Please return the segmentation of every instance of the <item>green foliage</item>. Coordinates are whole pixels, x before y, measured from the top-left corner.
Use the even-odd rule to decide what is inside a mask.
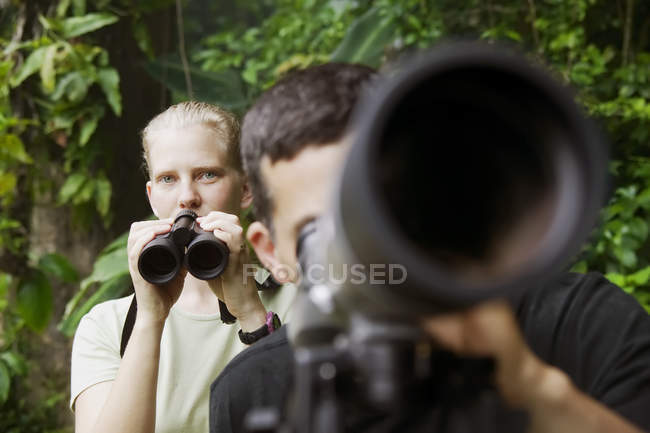
[[[119,73],[110,63],[107,49],[97,43],[96,33],[120,20],[117,7],[107,11],[109,0],[86,4],[85,0],[63,0],[43,11],[36,2],[28,8],[20,8],[20,2],[8,2],[0,13],[0,257],[3,267],[0,271],[0,427],[3,432],[68,431],[56,427],[58,406],[68,393],[57,390],[38,403],[26,401],[25,388],[21,380],[33,367],[23,353],[28,336],[44,332],[52,321],[54,309],[53,288],[58,284],[78,284],[78,272],[62,255],[53,253],[35,257],[30,250],[28,232],[32,223],[27,212],[34,202],[53,194],[59,186],[58,204],[71,210],[79,221],[88,221],[99,216],[108,227],[111,221],[110,209],[112,186],[107,177],[110,148],[98,132],[106,115],[121,116],[122,104]],[[62,173],[63,179],[47,178],[51,172]],[[26,21],[31,27],[22,27]]]
[[[128,236],[128,232],[123,234],[105,248],[99,255],[94,265],[92,273],[81,282],[80,289],[71,300],[67,303],[64,315],[59,325],[59,330],[68,337],[73,335],[81,318],[95,305],[101,302],[126,295],[131,285],[126,248]],[[91,294],[91,288],[95,290]]]
[[[346,33],[341,43],[331,55],[330,60],[342,62],[361,63],[376,67],[380,65],[383,55],[385,46],[392,42],[394,38],[394,34],[396,25],[394,20],[388,17],[382,15],[380,10],[376,9],[369,9],[366,13],[353,22]]]
[[[52,288],[44,274],[41,272],[36,271],[31,275],[22,279],[19,285],[17,295],[17,310],[27,325],[35,331],[41,332],[45,329],[49,322],[52,314],[53,304]]]
[[[43,185],[54,190],[58,205],[72,209],[81,221],[97,216],[110,226],[113,189],[108,177],[112,150],[101,134],[106,117],[122,115],[121,82],[130,78],[118,74],[97,34],[118,22],[126,22],[142,52],[142,65],[154,80],[164,83],[175,101],[187,99],[186,72],[191,76],[193,98],[215,103],[241,113],[268,87],[289,71],[332,60],[355,61],[379,67],[407,52],[425,48],[447,38],[485,39],[519,46],[576,90],[577,100],[601,125],[611,139],[613,193],[603,211],[602,222],[573,265],[577,271],[599,270],[634,296],[650,311],[650,148],[650,5],[646,2],[608,2],[600,0],[462,0],[375,0],[370,3],[350,0],[238,0],[201,6],[184,1],[189,71],[185,69],[178,54],[157,52],[143,16],[174,3],[170,0],[120,1],[61,0],[33,20],[34,30],[16,41],[14,28],[0,28],[0,249],[26,258],[28,221],[15,210],[26,197],[37,197]],[[4,323],[0,335],[0,406],[12,422],[0,421],[0,431],[20,431],[28,422],[18,421],[22,406],[14,391],[16,378],[27,373],[17,347],[21,333],[47,328],[52,314],[50,279],[70,283],[80,280],[65,258],[52,254],[31,258],[19,275],[0,274],[0,314]],[[91,274],[79,282],[80,289],[68,303],[58,329],[71,337],[81,317],[98,302],[124,295],[129,287],[125,234],[100,252]],[[56,183],[44,178],[48,164],[54,164],[66,178]],[[54,395],[37,416],[47,413],[60,396]],[[4,398],[12,409],[5,411]]]

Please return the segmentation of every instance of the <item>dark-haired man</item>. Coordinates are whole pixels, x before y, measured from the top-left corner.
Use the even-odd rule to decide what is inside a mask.
[[[598,275],[565,274],[553,284],[525,296],[514,308],[502,302],[486,303],[469,311],[430,319],[422,325],[441,344],[461,355],[491,356],[496,360],[495,383],[505,402],[529,412],[531,431],[558,432],[632,432],[650,428],[650,325],[650,319],[636,301]],[[328,64],[293,73],[264,93],[244,119],[241,147],[244,163],[252,188],[259,220],[250,226],[247,236],[263,264],[280,280],[290,280],[296,266],[295,246],[301,227],[324,213],[333,178],[340,168],[351,144],[346,131],[351,112],[363,89],[376,75],[371,69],[359,65]],[[291,388],[293,357],[284,329],[263,339],[236,357],[211,386],[210,433],[244,432],[244,416],[253,408],[272,407],[282,410]],[[377,417],[346,413],[348,431],[431,431],[427,402],[421,402],[407,418]]]

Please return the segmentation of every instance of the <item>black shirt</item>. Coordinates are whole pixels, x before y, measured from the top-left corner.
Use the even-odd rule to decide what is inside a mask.
[[[516,315],[527,343],[540,359],[565,371],[578,388],[617,412],[643,429],[650,430],[650,317],[635,299],[597,273],[584,274],[564,274],[552,283],[526,293],[520,300],[516,308]],[[210,433],[244,432],[244,418],[251,408],[270,407],[282,410],[291,389],[293,370],[293,355],[284,327],[237,355],[211,385],[210,404]],[[404,428],[404,420],[378,418],[371,414],[354,418],[352,431],[436,431],[431,426],[432,419],[439,417],[433,410],[426,410],[428,402],[424,401],[412,409],[419,421],[409,421],[409,428]],[[460,427],[450,431],[466,431]]]

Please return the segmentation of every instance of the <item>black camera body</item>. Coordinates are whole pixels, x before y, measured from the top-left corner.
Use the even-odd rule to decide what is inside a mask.
[[[138,262],[138,269],[143,278],[150,283],[158,285],[171,281],[178,273],[183,264],[193,276],[202,280],[209,280],[217,277],[224,271],[228,264],[229,249],[225,243],[215,237],[213,233],[205,231],[196,224],[197,214],[189,209],[179,212],[169,233],[157,236],[144,247],[140,254]]]

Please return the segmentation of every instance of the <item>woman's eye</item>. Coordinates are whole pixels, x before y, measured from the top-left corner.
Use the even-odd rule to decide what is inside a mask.
[[[161,183],[170,183],[173,181],[173,177],[169,175],[163,175],[165,176],[161,176],[160,179]]]
[[[207,180],[212,180],[218,177],[216,172],[208,171],[203,173],[202,177]]]

